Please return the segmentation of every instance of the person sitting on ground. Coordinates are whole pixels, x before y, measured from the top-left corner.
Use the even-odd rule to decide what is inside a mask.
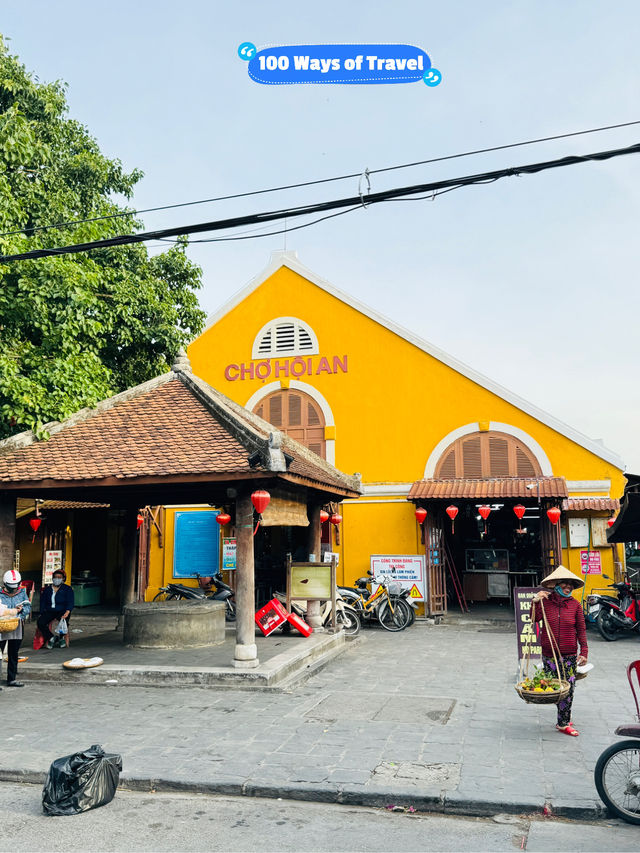
[[[7,657],[7,686],[14,687],[21,687],[25,685],[17,679],[19,649],[23,638],[23,624],[30,611],[31,606],[25,589],[21,588],[21,575],[17,570],[13,569],[6,572],[3,577],[3,585],[0,591],[0,616],[19,616],[18,626],[11,632],[3,632],[0,636],[0,645]]]
[[[73,589],[65,583],[67,574],[62,569],[58,569],[53,572],[51,585],[45,586],[40,596],[40,614],[37,620],[37,626],[42,634],[48,649],[53,649],[56,641],[49,628],[49,623],[54,619],[67,619],[74,607],[74,596]],[[59,643],[60,647],[67,644],[62,636]]]
[[[541,643],[543,664],[546,675],[552,678],[566,678],[570,685],[569,696],[557,703],[557,730],[573,737],[580,735],[571,722],[571,713],[575,684],[576,667],[587,663],[588,651],[584,614],[581,605],[572,595],[573,591],[584,586],[584,581],[563,566],[559,566],[556,570],[541,581],[541,590],[533,597],[533,622],[542,621]],[[552,649],[552,640],[549,636],[543,615],[542,608],[554,641],[554,645],[561,671],[557,672]]]

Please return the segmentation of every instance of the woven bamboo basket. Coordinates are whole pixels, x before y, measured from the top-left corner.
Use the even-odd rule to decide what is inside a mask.
[[[531,656],[531,646],[533,634],[529,634],[529,639],[525,656],[520,667],[520,680],[515,686],[515,690],[522,699],[529,704],[556,704],[566,698],[570,692],[570,686],[557,642],[549,626],[543,605],[542,608],[542,617],[551,644],[552,654],[555,665],[555,671],[562,677],[546,679],[549,685],[555,688],[553,692],[536,692],[531,689],[526,689],[523,685],[528,675]],[[533,625],[533,603],[532,601],[531,620]],[[525,669],[525,658],[526,660],[526,672]]]
[[[530,704],[556,704],[568,696],[570,691],[570,685],[568,681],[557,679],[550,679],[548,683],[556,688],[553,693],[534,692],[533,690],[528,690],[524,688],[519,684],[515,686],[516,691],[524,701]]]
[[[17,629],[19,622],[19,617],[7,617],[5,618],[0,618],[0,633],[8,633],[12,632]]]

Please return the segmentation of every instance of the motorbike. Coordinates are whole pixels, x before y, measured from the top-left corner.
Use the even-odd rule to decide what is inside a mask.
[[[346,636],[356,636],[360,629],[360,619],[354,608],[347,604],[339,593],[336,596],[336,625],[341,627]],[[330,599],[321,603],[320,616],[324,629],[332,626],[332,603]],[[302,600],[291,600],[291,610],[302,619],[306,619],[307,609]],[[286,605],[286,596],[282,593],[276,592],[274,597]],[[291,625],[287,622],[282,627],[282,633],[288,633],[291,629]]]
[[[633,591],[631,585],[626,581],[608,585],[617,591],[617,598],[603,595],[591,595],[587,597],[587,605],[589,613],[596,612],[596,627],[603,638],[608,641],[618,640],[627,631],[640,633],[640,594]]]
[[[631,738],[611,745],[600,755],[594,770],[594,780],[599,796],[612,813],[629,823],[640,825],[640,711],[632,679],[632,670],[640,679],[640,661],[634,661],[628,666],[627,673],[636,704],[636,708],[639,712],[634,723],[618,726],[615,731],[616,735]]]
[[[178,583],[169,583],[166,587],[162,587],[152,601],[179,600],[190,600],[207,599],[225,602],[225,620],[229,622],[236,621],[236,605],[234,599],[234,590],[224,582],[219,572],[212,576],[203,577],[195,573],[199,585],[197,588]]]

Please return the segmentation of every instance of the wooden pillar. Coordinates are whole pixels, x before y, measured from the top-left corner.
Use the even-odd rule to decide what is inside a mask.
[[[136,601],[137,550],[137,523],[138,509],[130,509],[125,510],[124,519],[123,556],[121,576],[121,607]]]
[[[313,504],[309,509],[308,547],[309,559],[317,562],[321,562],[321,529],[320,512],[323,506],[319,504]],[[320,611],[320,600],[307,601],[307,607],[306,620],[313,630],[319,633],[324,631]]]
[[[11,570],[14,564],[16,544],[15,542],[16,524],[16,499],[12,497],[5,497],[0,500],[0,582],[5,572]]]
[[[235,573],[236,583],[236,641],[233,664],[237,668],[249,669],[257,667],[259,663],[255,638],[255,588],[254,563],[253,508],[249,493],[245,493],[236,498],[236,532],[237,566]]]

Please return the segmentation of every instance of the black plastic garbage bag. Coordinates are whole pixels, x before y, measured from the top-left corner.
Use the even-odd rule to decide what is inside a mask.
[[[48,815],[72,815],[101,806],[110,802],[114,797],[122,768],[121,755],[105,753],[101,745],[92,745],[89,749],[57,759],[51,764],[42,795],[44,813]]]

